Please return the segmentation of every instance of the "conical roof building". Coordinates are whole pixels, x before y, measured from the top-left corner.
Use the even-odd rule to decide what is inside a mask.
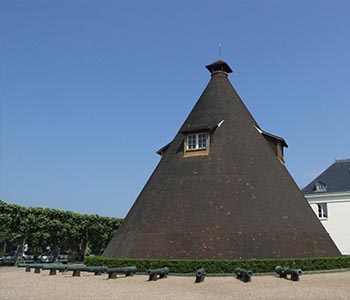
[[[206,67],[211,72],[211,80],[173,140],[158,152],[161,156],[161,160],[132,207],[119,230],[110,242],[104,253],[105,257],[156,258],[228,259],[308,257],[336,256],[340,253],[309,206],[307,202],[285,167],[283,160],[283,148],[287,146],[284,139],[263,131],[252,116],[229,81],[228,76],[232,71],[226,62],[220,60]]]

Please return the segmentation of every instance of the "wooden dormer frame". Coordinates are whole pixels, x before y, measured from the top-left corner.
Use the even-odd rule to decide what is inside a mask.
[[[254,124],[254,126],[260,134],[261,133],[270,146],[273,151],[280,162],[284,164],[285,163],[284,156],[284,148],[287,148],[288,146],[284,139],[283,138],[272,134],[262,130],[256,126]]]
[[[184,153],[183,157],[187,157],[202,156],[209,155],[210,149],[210,131],[208,130],[204,130],[206,131],[190,132],[186,133],[185,136],[184,140],[183,153]],[[201,134],[206,134],[206,143],[205,148],[193,149],[188,149],[188,137],[191,136],[196,135],[198,140],[198,135],[200,135]]]

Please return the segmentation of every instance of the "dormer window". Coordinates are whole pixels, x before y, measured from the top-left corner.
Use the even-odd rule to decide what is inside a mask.
[[[209,154],[209,144],[210,136],[209,132],[199,132],[197,133],[189,133],[185,136],[184,143],[184,157],[194,156],[207,155]]]
[[[327,187],[323,182],[319,181],[315,183],[314,190],[316,192],[327,192]]]
[[[206,149],[206,145],[207,135],[206,133],[200,133],[196,134],[191,134],[187,135],[187,151],[196,150],[201,150]]]
[[[262,134],[272,149],[276,156],[283,164],[285,163],[284,158],[284,147],[286,147],[287,149],[288,146],[284,139],[281,137],[274,135],[262,130],[256,126],[254,124],[254,126],[258,132]]]

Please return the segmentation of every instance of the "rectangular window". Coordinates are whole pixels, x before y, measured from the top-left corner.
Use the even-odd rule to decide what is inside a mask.
[[[187,140],[187,150],[195,150],[196,148],[196,136],[198,135],[188,135]]]
[[[189,134],[187,137],[187,151],[196,150],[204,150],[206,149],[207,139],[207,134],[205,133],[201,133],[197,134]]]
[[[198,149],[205,149],[206,147],[206,134],[204,133],[202,134],[198,134]]]
[[[187,134],[184,140],[184,157],[205,156],[209,155],[210,141],[210,133],[208,132],[203,132],[203,131],[199,133],[191,133]]]
[[[328,218],[327,203],[321,203],[317,204],[318,206],[318,216],[320,219],[324,219]]]

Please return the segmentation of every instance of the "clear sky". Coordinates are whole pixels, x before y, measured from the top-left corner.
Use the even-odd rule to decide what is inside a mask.
[[[0,0],[1,167],[0,199],[25,206],[40,206],[107,216],[124,217],[159,161],[159,157],[155,152],[173,138],[210,79],[210,75],[204,66],[218,59],[218,44],[222,44],[221,56],[234,70],[229,79],[262,129],[285,138],[289,146],[285,154],[287,167],[299,186],[304,186],[337,159],[350,158],[349,118],[350,106],[350,1],[294,0],[161,1],[75,0]]]

